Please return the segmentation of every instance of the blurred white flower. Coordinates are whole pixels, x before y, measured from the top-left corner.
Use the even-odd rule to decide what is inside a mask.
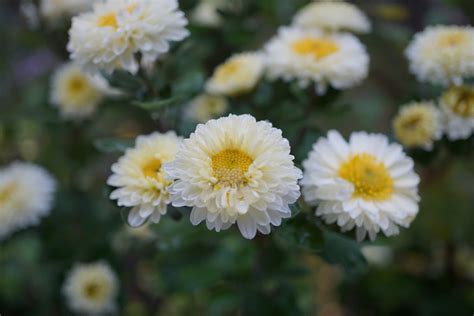
[[[68,63],[61,66],[54,74],[52,80],[51,102],[58,108],[63,118],[68,119],[73,119],[78,120],[83,119],[93,114],[99,104],[103,99],[106,94],[113,94],[113,90],[109,88],[107,81],[98,74],[92,75],[84,72],[79,66],[74,63]]]
[[[422,82],[428,82],[434,84],[448,85],[453,84],[457,85],[462,84],[463,80],[474,76],[474,29],[469,26],[440,26],[428,26],[423,32],[417,33],[405,52],[410,64],[410,71]]]
[[[438,140],[442,137],[443,131],[443,127],[440,110],[432,103],[434,102],[425,101],[421,102],[412,102],[403,106],[393,121],[393,126],[395,134],[401,144],[407,147],[420,147],[426,150],[432,150],[434,141]]]
[[[368,263],[375,266],[383,267],[388,266],[392,262],[393,258],[393,252],[391,248],[384,246],[370,245],[361,247],[361,251]]]
[[[295,15],[293,23],[295,26],[304,28],[319,29],[330,31],[347,31],[359,33],[368,33],[371,29],[371,25],[367,15],[353,4],[343,1],[315,1],[305,6]]]
[[[230,96],[234,96],[246,93],[252,90],[258,83],[263,73],[264,67],[263,55],[259,53],[241,53],[232,56],[227,61],[216,68],[212,76],[206,83],[206,91],[211,94]]]
[[[231,115],[218,119],[209,121],[205,124],[200,124],[190,138],[186,139],[178,152],[176,160],[164,166],[169,177],[176,180],[169,189],[174,207],[187,206],[193,207],[190,217],[192,224],[196,225],[205,220],[208,229],[218,231],[227,229],[236,222],[242,235],[248,239],[254,238],[257,230],[264,234],[270,234],[271,225],[280,226],[282,219],[292,216],[288,205],[295,202],[300,195],[298,181],[301,177],[301,171],[294,165],[288,141],[282,137],[282,131],[273,127],[270,123],[262,121],[257,122],[251,115]]]
[[[194,10],[191,17],[192,21],[198,24],[211,27],[215,27],[221,25],[223,21],[221,17],[217,11],[220,6],[222,6],[224,1],[220,0],[201,0]]]
[[[368,75],[369,57],[363,44],[353,35],[346,33],[327,34],[318,30],[306,30],[285,27],[280,29],[277,36],[266,45],[265,52],[266,69],[270,79],[281,78],[286,81],[297,80],[303,88],[314,82],[317,93],[324,94],[328,85],[336,89],[347,89],[360,83]]]
[[[104,3],[96,3],[92,12],[82,14],[73,18],[69,36],[68,50],[71,54],[71,58],[91,71],[103,70],[110,73],[117,69],[126,70],[134,74],[138,71],[139,67],[136,54],[140,52],[142,65],[149,68],[160,56],[168,52],[170,48],[170,42],[183,40],[189,33],[185,27],[188,24],[183,12],[179,10],[177,0],[108,0]]]
[[[91,9],[93,4],[97,0],[41,0],[40,5],[40,12],[43,17],[50,21],[55,21],[63,17],[70,17],[80,13],[85,12]]]
[[[132,207],[128,217],[128,221],[131,226],[136,227],[141,225],[148,219],[157,224],[162,216],[167,213],[167,206],[170,202],[169,194],[166,187],[171,183],[165,177],[166,175],[162,164],[174,160],[176,153],[181,142],[181,138],[177,136],[174,132],[169,132],[165,134],[156,132],[149,135],[144,135],[137,137],[135,147],[127,150],[124,156],[119,159],[118,162],[112,165],[112,174],[106,183],[117,188],[111,193],[110,198],[117,201],[118,206]]]
[[[474,86],[461,85],[463,86],[453,86],[443,93],[439,101],[441,106],[447,136],[450,140],[467,139],[473,134],[474,130]]]
[[[213,118],[219,117],[225,113],[229,109],[229,105],[227,99],[223,97],[206,94],[202,94],[194,98],[188,105],[186,112],[186,116],[190,119],[196,122],[204,123]]]
[[[93,314],[100,314],[109,312],[113,312],[116,308],[116,301],[118,289],[118,281],[114,272],[106,262],[98,262],[87,264],[79,263],[74,266],[67,276],[62,289],[68,305],[71,310],[78,313]]]
[[[13,232],[29,226],[36,225],[40,222],[41,218],[48,215],[52,207],[54,194],[56,186],[56,182],[46,170],[36,165],[29,163],[16,162],[0,170],[0,239],[4,238]]]
[[[303,162],[305,170],[303,178],[301,182],[304,198],[311,205],[318,205],[316,214],[321,217],[328,223],[336,223],[344,232],[356,228],[357,241],[363,240],[367,233],[372,241],[380,230],[388,237],[399,233],[399,226],[408,227],[418,213],[418,188],[419,178],[414,171],[414,162],[405,155],[401,146],[397,144],[389,144],[387,137],[380,134],[370,134],[363,132],[352,133],[349,142],[345,141],[337,131],[330,131],[327,136],[320,139],[314,144],[308,159]]]

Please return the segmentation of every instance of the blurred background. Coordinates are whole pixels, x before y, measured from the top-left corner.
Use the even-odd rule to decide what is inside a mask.
[[[326,238],[323,245],[317,237],[283,226],[268,237],[259,237],[252,241],[243,240],[235,228],[219,233],[189,225],[186,211],[174,210],[159,224],[133,230],[125,225],[124,214],[108,197],[110,190],[105,184],[111,165],[120,155],[123,146],[138,135],[175,128],[186,137],[196,123],[174,120],[178,106],[150,112],[130,104],[128,99],[118,98],[104,102],[92,118],[81,122],[63,121],[49,101],[50,75],[69,57],[66,50],[68,18],[51,25],[37,16],[31,6],[36,1],[2,0],[0,4],[0,23],[3,47],[0,52],[0,165],[6,165],[15,160],[32,161],[46,167],[59,181],[54,210],[39,226],[23,230],[0,242],[0,314],[5,316],[34,315],[70,315],[60,291],[65,275],[74,263],[107,260],[117,273],[120,281],[119,315],[472,315],[474,311],[474,148],[472,139],[446,144],[431,154],[410,152],[423,179],[420,187],[422,199],[420,213],[410,228],[390,239],[381,237],[374,243],[362,243],[362,257],[350,239]],[[420,83],[410,74],[403,52],[414,33],[431,24],[473,24],[474,2],[470,0],[371,1],[354,2],[371,17],[373,33],[360,37],[371,55],[370,76],[362,85],[343,93],[330,108],[313,105],[315,130],[301,138],[285,121],[301,114],[296,102],[299,91],[273,111],[265,111],[268,83],[261,83],[253,98],[264,105],[252,109],[251,98],[233,100],[230,111],[236,113],[252,112],[258,119],[268,119],[282,129],[291,142],[301,144],[294,153],[299,165],[320,132],[334,127],[347,136],[351,131],[364,130],[392,135],[391,121],[399,106],[410,100],[437,99],[442,89]],[[289,24],[295,12],[309,2],[304,0],[228,0],[230,5],[220,10],[226,21],[217,28],[190,23],[192,35],[170,53],[174,65],[158,71],[153,83],[165,89],[198,93],[214,68],[234,52],[258,49],[275,34],[279,26]],[[132,92],[137,99],[144,98],[139,79],[112,77],[114,85]],[[190,17],[199,1],[182,0],[179,5]]]

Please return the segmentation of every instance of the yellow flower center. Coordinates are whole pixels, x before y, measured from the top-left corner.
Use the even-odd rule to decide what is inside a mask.
[[[301,55],[312,55],[316,59],[321,59],[326,57],[338,51],[338,47],[336,43],[328,39],[320,38],[306,37],[293,43],[292,47],[294,51]]]
[[[395,119],[393,124],[396,136],[403,145],[407,146],[420,146],[430,141],[435,131],[435,119],[432,110],[421,105],[415,105],[402,109]]]
[[[83,77],[78,75],[70,78],[67,84],[67,86],[69,90],[70,93],[74,95],[77,95],[84,91],[87,87],[87,83]]]
[[[216,69],[215,76],[216,80],[221,82],[229,80],[229,79],[232,75],[236,74],[241,67],[241,64],[239,60],[235,59],[236,60],[231,60],[223,64]]]
[[[361,198],[367,201],[380,201],[388,199],[392,194],[394,190],[394,185],[393,180],[384,164],[377,161],[375,157],[369,154],[356,154],[339,168],[339,176],[349,182],[353,184],[355,189],[353,195],[354,198]]]
[[[227,149],[219,152],[212,157],[212,167],[215,177],[219,180],[219,184],[228,185],[233,185],[244,184],[245,182],[244,176],[252,162],[253,162],[252,158],[245,153],[240,150],[236,149]]]
[[[105,294],[105,287],[102,285],[95,282],[90,282],[84,285],[83,292],[85,296],[85,297],[91,300],[99,300],[103,298]]]
[[[440,42],[439,42],[441,47],[451,47],[456,46],[464,42],[466,38],[464,33],[463,33],[459,31],[453,31],[455,32],[448,33],[444,35],[440,38]]]
[[[145,176],[146,177],[151,177],[156,179],[158,176],[158,172],[160,171],[162,163],[161,162],[159,159],[152,159],[146,163],[142,168],[143,173]]]
[[[118,26],[117,17],[117,13],[115,12],[111,12],[107,14],[101,16],[98,21],[97,24],[99,27],[111,27],[116,29]]]
[[[474,116],[474,88],[467,86],[454,86],[449,89],[442,95],[442,99],[443,103],[449,107],[452,111],[462,117],[467,118]]]
[[[10,183],[9,183],[2,188],[0,188],[0,203],[5,203],[10,197],[13,194],[17,187],[16,183],[12,182]]]

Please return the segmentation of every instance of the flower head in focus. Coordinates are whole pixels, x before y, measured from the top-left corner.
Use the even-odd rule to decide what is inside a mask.
[[[104,3],[96,3],[92,12],[85,13],[73,18],[69,36],[68,50],[71,54],[71,58],[82,66],[91,71],[103,70],[110,73],[116,70],[125,70],[135,74],[139,68],[137,53],[141,54],[141,62],[144,67],[149,66],[170,49],[170,42],[183,40],[189,33],[185,27],[187,22],[183,12],[179,10],[177,0],[108,0]]]
[[[167,213],[167,206],[170,202],[169,194],[167,190],[170,181],[166,179],[166,175],[162,165],[173,160],[174,160],[182,139],[173,132],[169,132],[165,134],[156,132],[149,135],[139,136],[136,140],[135,147],[127,150],[125,154],[112,167],[113,174],[108,179],[107,184],[118,188],[111,193],[110,198],[117,201],[118,206],[132,207],[128,217],[128,221],[131,226],[136,227],[141,225],[148,219],[157,224],[162,216]]]
[[[368,33],[371,29],[371,25],[367,15],[353,4],[343,1],[315,1],[305,6],[298,12],[294,18],[293,24],[298,27],[312,29],[320,29],[332,32],[342,31],[346,31],[358,33]]]
[[[388,237],[399,233],[399,226],[408,227],[418,213],[418,205],[419,197],[417,191],[419,178],[414,171],[414,163],[403,151],[401,146],[397,144],[389,144],[387,137],[380,134],[368,134],[364,132],[353,133],[347,143],[337,131],[330,131],[327,136],[322,138],[315,143],[308,159],[303,162],[304,170],[304,176],[301,182],[304,199],[311,205],[318,205],[316,214],[321,217],[328,223],[336,223],[344,232],[355,228],[358,241],[365,239],[367,232],[371,240],[375,239],[377,234],[381,231]]]
[[[246,93],[253,89],[259,81],[263,73],[264,68],[264,64],[262,56],[260,53],[241,53],[231,57],[224,63],[218,66],[211,77],[206,84],[206,91],[211,94],[229,96],[234,96]]]
[[[440,139],[443,133],[443,126],[439,109],[435,106],[433,102],[412,102],[403,106],[393,121],[393,127],[397,138],[401,144],[407,147],[420,147],[426,150],[431,150],[433,147],[433,142]]]
[[[446,90],[442,95],[439,102],[442,110],[444,123],[447,136],[450,140],[466,139],[470,137],[474,131],[474,86],[461,85],[463,86],[453,86]]]
[[[229,106],[227,99],[225,97],[217,96],[206,94],[201,94],[193,99],[189,104],[186,112],[186,116],[190,119],[196,122],[204,123],[213,118],[219,117],[224,114],[228,110]]]
[[[434,84],[446,85],[453,84],[460,85],[466,79],[474,76],[474,29],[469,26],[440,26],[428,27],[420,33],[416,34],[414,38],[407,48],[405,52],[410,64],[410,71],[422,82],[428,82]]]
[[[294,166],[288,141],[282,137],[282,132],[267,122],[257,121],[251,115],[230,115],[216,120],[211,120],[204,124],[200,124],[190,138],[185,139],[177,155],[177,159],[165,166],[166,173],[175,181],[169,189],[174,206],[188,206],[193,208],[190,217],[192,224],[196,225],[205,220],[208,229],[218,231],[227,229],[236,223],[242,235],[248,239],[254,238],[257,231],[269,235],[272,225],[279,226],[283,218],[288,218],[292,214],[288,206],[297,200],[300,194],[297,182],[302,172]]]
[[[83,264],[82,263],[76,264],[68,274],[63,286],[63,293],[67,301],[69,308],[75,312],[89,314],[100,314],[114,311],[116,307],[116,302],[118,287],[118,281],[114,272],[106,262],[98,262],[97,263]]]
[[[29,226],[36,225],[40,222],[41,218],[48,215],[52,207],[54,194],[56,186],[56,182],[46,170],[36,165],[29,163],[16,162],[0,170],[0,239],[4,238],[15,231]]]
[[[324,94],[328,85],[336,89],[347,89],[360,83],[368,75],[369,57],[363,44],[353,35],[345,33],[328,34],[318,30],[303,30],[296,28],[281,28],[277,36],[266,45],[265,52],[265,57],[267,73],[270,79],[281,78],[286,81],[297,80],[303,88],[314,82],[318,94]]]

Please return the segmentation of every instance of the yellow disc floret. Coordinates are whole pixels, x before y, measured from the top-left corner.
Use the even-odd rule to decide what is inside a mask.
[[[159,171],[160,171],[162,163],[161,162],[159,159],[151,159],[151,160],[145,163],[142,168],[143,174],[147,177],[151,177],[156,179]]]
[[[474,117],[474,87],[464,85],[462,86],[454,86],[447,90],[441,97],[442,103],[451,109],[451,111],[460,116],[465,118]]]
[[[245,183],[245,174],[253,161],[251,157],[242,151],[238,149],[225,149],[216,154],[212,158],[212,167],[214,175],[218,180],[219,184],[226,185],[231,185],[231,186]]]
[[[117,28],[118,26],[117,16],[116,12],[112,12],[108,13],[99,17],[97,24],[100,27],[108,27]]]
[[[339,170],[339,176],[354,185],[354,189],[353,198],[361,198],[367,201],[382,201],[388,199],[394,191],[394,184],[393,180],[384,164],[377,161],[375,157],[369,154],[364,153],[352,156],[349,160],[342,164]]]
[[[320,38],[306,37],[301,39],[294,42],[292,46],[293,50],[299,54],[304,55],[312,55],[316,59],[321,59],[326,57],[338,51],[338,47],[336,43],[328,39]]]

